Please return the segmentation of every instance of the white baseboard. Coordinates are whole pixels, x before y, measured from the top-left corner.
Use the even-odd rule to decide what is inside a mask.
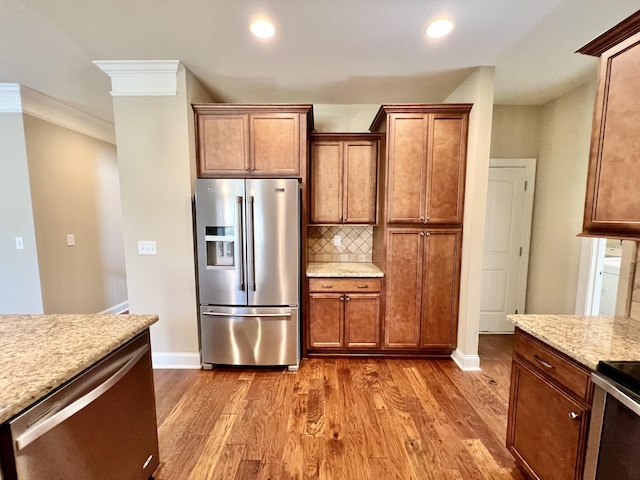
[[[480,364],[480,357],[477,355],[466,355],[462,353],[458,348],[451,355],[451,357],[461,370],[466,371],[481,371]]]
[[[154,369],[201,369],[201,362],[199,353],[191,353],[187,352],[179,353],[168,352],[166,353],[152,353],[152,365]]]
[[[100,312],[97,313],[101,314],[120,314],[128,310],[129,308],[128,301],[126,301],[119,304],[109,308]]]

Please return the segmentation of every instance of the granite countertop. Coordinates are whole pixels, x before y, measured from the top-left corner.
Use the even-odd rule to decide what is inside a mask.
[[[595,370],[599,361],[640,361],[640,320],[616,318],[604,315],[600,316],[556,315],[519,315],[507,315],[507,320],[514,325],[567,355],[588,368]]]
[[[147,328],[158,320],[158,315],[56,314],[58,315],[0,315],[0,424],[6,421],[117,348]]]
[[[306,275],[310,277],[384,277],[383,273],[377,266],[372,263],[359,263],[337,262],[312,262],[307,264]]]

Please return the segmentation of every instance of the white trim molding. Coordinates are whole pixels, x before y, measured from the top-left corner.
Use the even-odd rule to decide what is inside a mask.
[[[129,309],[128,300],[117,305],[111,307],[100,312],[98,313],[101,314],[121,314]]]
[[[22,113],[22,105],[20,88],[20,84],[12,83],[0,83],[0,113]]]
[[[103,61],[92,61],[96,66],[111,77],[112,89],[110,93],[113,96],[175,96],[177,92],[177,76],[180,66],[179,60],[159,60],[129,61],[107,60]]]
[[[183,352],[179,353],[169,352],[163,352],[153,353],[152,351],[152,365],[154,369],[201,369],[200,353]]]
[[[481,371],[480,364],[480,359],[479,355],[466,355],[462,353],[459,349],[456,349],[451,355],[452,360],[456,363],[461,370],[466,371]]]
[[[78,110],[62,102],[30,88],[14,83],[0,83],[0,113],[23,113],[94,138],[102,140],[115,145],[115,129],[113,124]]]

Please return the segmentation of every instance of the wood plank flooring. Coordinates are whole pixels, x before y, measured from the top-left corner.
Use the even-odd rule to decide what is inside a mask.
[[[511,335],[482,335],[480,339],[481,372],[462,372],[451,360],[371,359],[305,359],[296,374],[277,369],[216,368],[211,371],[187,370],[154,370],[161,463],[155,475],[156,480],[334,479],[338,480],[435,479],[449,480],[496,479],[525,480],[505,446],[512,345]]]

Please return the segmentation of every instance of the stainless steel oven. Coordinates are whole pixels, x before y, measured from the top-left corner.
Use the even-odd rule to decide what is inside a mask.
[[[633,375],[640,372],[640,362],[602,362],[598,367],[598,372],[592,373],[592,380],[595,385],[593,405],[585,466],[585,480],[640,480],[640,396]]]

